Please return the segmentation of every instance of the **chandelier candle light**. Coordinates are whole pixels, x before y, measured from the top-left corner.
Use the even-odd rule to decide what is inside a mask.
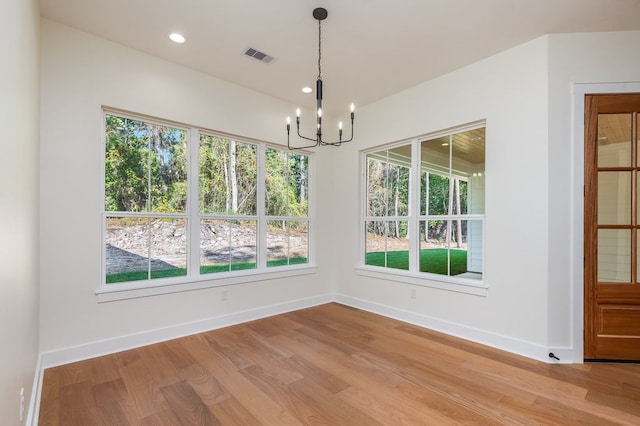
[[[289,139],[291,121],[290,117],[287,117],[287,143],[289,149],[309,148],[319,146],[339,146],[343,143],[349,142],[353,140],[354,106],[352,102],[350,115],[351,123],[351,137],[347,140],[342,140],[343,134],[342,121],[339,122],[339,140],[334,142],[327,142],[322,139],[322,114],[323,84],[321,76],[321,22],[327,18],[328,14],[327,10],[323,8],[317,8],[313,10],[313,16],[318,22],[319,27],[318,46],[318,74],[316,84],[317,116],[317,130],[315,138],[306,137],[300,134],[300,109],[296,109],[296,119],[297,133],[300,138],[313,142],[313,144],[302,146],[298,146],[292,147]]]

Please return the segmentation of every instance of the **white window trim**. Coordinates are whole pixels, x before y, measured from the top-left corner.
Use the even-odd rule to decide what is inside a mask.
[[[254,282],[266,280],[299,276],[317,273],[315,254],[314,210],[315,202],[315,163],[312,159],[312,152],[298,149],[294,153],[308,155],[308,195],[309,209],[306,217],[284,217],[266,216],[264,202],[259,201],[257,215],[248,217],[258,222],[258,242],[266,242],[266,230],[264,226],[259,226],[261,218],[264,223],[270,220],[289,220],[304,221],[308,223],[308,263],[304,264],[266,267],[266,244],[257,244],[257,269],[204,274],[200,274],[200,233],[198,224],[202,216],[197,210],[199,193],[198,184],[188,184],[187,212],[174,214],[145,212],[138,213],[128,212],[107,212],[104,207],[105,191],[104,179],[105,171],[105,161],[104,154],[106,147],[105,129],[106,115],[110,114],[163,126],[172,126],[189,132],[189,141],[187,163],[189,183],[195,178],[198,183],[200,134],[205,134],[257,145],[258,172],[257,193],[258,200],[264,200],[266,192],[265,176],[266,170],[266,159],[265,154],[267,147],[286,151],[286,147],[252,139],[194,127],[173,121],[160,119],[107,107],[103,107],[101,117],[102,122],[101,201],[101,264],[99,281],[101,285],[95,291],[98,303],[144,297]],[[105,250],[106,238],[105,219],[111,217],[178,217],[187,219],[188,246],[187,251],[187,276],[162,278],[106,284],[106,254]]]
[[[356,268],[357,275],[456,292],[480,296],[487,296],[489,288],[485,269],[486,247],[486,233],[485,226],[486,214],[448,215],[441,215],[436,217],[445,220],[449,219],[482,220],[482,279],[478,280],[423,272],[418,272],[419,258],[419,222],[435,216],[429,215],[420,215],[420,191],[410,190],[410,204],[408,217],[398,217],[399,220],[405,220],[409,222],[409,241],[410,247],[409,270],[403,270],[369,265],[365,264],[366,248],[366,232],[364,224],[367,220],[374,220],[378,219],[384,221],[397,219],[393,217],[384,217],[378,218],[366,216],[367,188],[367,155],[373,152],[411,144],[411,160],[410,187],[413,188],[416,182],[420,182],[420,145],[422,141],[452,134],[486,127],[486,119],[474,122],[411,138],[375,147],[360,151],[360,212],[360,228],[359,243],[360,249],[359,264]]]

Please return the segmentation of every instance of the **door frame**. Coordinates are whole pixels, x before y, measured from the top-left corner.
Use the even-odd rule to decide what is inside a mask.
[[[616,82],[612,83],[571,83],[572,109],[572,160],[571,213],[572,224],[571,231],[571,278],[572,286],[571,290],[572,346],[570,359],[576,363],[584,362],[584,238],[584,155],[585,143],[584,138],[585,116],[585,94],[596,94],[640,93],[640,82]]]

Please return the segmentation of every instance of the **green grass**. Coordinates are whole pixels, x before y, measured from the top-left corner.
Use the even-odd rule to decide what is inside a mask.
[[[386,256],[386,266],[389,268],[409,270],[409,255],[408,251],[392,251],[390,252],[371,252],[366,254],[365,264],[377,266],[385,266],[385,254]],[[421,251],[420,266],[420,271],[424,272],[447,275],[447,249],[426,249]],[[450,249],[451,269],[451,275],[457,275],[467,271],[467,251],[459,249]]]
[[[256,262],[238,262],[232,263],[230,269],[228,264],[200,266],[200,274],[209,274],[223,272],[242,270],[256,269]],[[110,274],[106,275],[106,283],[108,284],[132,281],[148,280],[147,271],[133,271]],[[186,268],[172,268],[170,269],[157,270],[151,272],[151,279],[166,278],[171,277],[186,276],[187,272]],[[280,259],[267,262],[267,267],[273,267],[308,263],[308,258],[292,258],[290,259]]]

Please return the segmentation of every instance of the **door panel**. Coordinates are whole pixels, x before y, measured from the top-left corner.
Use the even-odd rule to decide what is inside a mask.
[[[638,248],[638,241],[640,237],[640,212],[638,208],[640,185],[640,150],[638,146],[638,113],[640,109],[640,94],[618,95],[587,95],[585,101],[585,229],[585,359],[640,360],[640,286],[638,274],[640,267],[640,254]]]

